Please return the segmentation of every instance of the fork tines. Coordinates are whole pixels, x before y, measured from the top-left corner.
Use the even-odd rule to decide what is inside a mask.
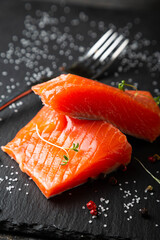
[[[68,69],[66,69],[66,71],[72,73],[86,77],[94,79],[100,77],[105,71],[109,69],[112,64],[117,58],[127,45],[129,41],[129,40],[124,38],[123,34],[119,35],[116,31],[115,33],[112,29],[110,29],[97,41],[85,55],[79,58],[79,61],[74,64]]]

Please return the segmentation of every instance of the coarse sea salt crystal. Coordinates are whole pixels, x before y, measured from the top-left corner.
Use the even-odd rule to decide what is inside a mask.
[[[4,181],[4,179],[2,178],[0,178],[0,183]]]
[[[102,202],[106,200],[104,198],[100,198],[101,203]]]

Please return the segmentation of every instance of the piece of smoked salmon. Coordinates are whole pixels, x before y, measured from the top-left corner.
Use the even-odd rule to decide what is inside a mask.
[[[32,88],[35,93],[41,96],[43,103],[48,106],[53,107],[57,111],[75,118],[84,118],[98,120],[104,120],[111,123],[125,133],[136,137],[153,142],[160,134],[160,109],[149,92],[145,91],[123,91],[96,81],[91,80],[75,75],[69,74],[67,75],[62,75],[45,83],[37,85]]]
[[[14,139],[5,146],[1,148],[18,162],[19,166],[23,172],[27,173],[34,181],[38,186],[44,195],[48,198],[86,182],[88,178],[96,178],[101,173],[108,173],[114,170],[121,164],[127,164],[130,162],[132,149],[129,143],[128,143],[125,135],[112,125],[104,121],[94,121],[74,119],[60,114],[44,106],[34,118],[23,128],[18,132]],[[59,146],[63,146],[65,148],[71,148],[74,143],[79,143],[78,152],[72,150],[68,150],[69,160],[66,165],[61,165],[65,153],[63,149],[60,149],[45,142],[40,137]],[[39,136],[37,135],[36,126],[38,126]]]

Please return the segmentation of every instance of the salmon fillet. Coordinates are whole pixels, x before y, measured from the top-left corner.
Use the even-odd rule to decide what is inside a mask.
[[[104,121],[94,121],[74,119],[60,114],[46,106],[45,105],[30,122],[18,132],[14,139],[1,149],[17,161],[21,170],[29,175],[34,181],[45,196],[47,198],[61,193],[62,192],[77,186],[87,181],[88,178],[96,178],[101,173],[108,173],[114,170],[121,164],[127,164],[130,162],[132,149],[129,143],[128,143],[125,135],[112,125]],[[71,148],[74,143],[79,143],[78,153],[72,150],[68,150],[69,160],[66,165],[61,165],[65,153],[63,149],[60,149],[45,142],[38,135],[36,129],[36,124],[38,127],[39,135],[44,139],[59,146],[66,148]]]
[[[51,107],[59,112],[75,118],[82,118],[98,120],[104,120],[111,123],[125,133],[152,142],[160,135],[160,109],[149,92],[145,91],[123,91],[96,81],[91,80],[75,75],[69,74],[67,75],[62,75],[45,83],[39,84],[33,87],[32,88],[35,93],[41,96],[41,98],[44,104]]]

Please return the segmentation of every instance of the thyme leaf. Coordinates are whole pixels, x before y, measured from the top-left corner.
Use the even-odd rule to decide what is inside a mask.
[[[127,84],[124,79],[123,81],[122,79],[121,83],[118,84],[118,88],[123,91],[125,91],[124,87],[127,86],[131,87],[135,89],[137,92],[137,88],[134,86],[130,84]]]
[[[76,152],[78,152],[79,143],[77,143],[77,146],[74,142],[73,144],[73,147],[68,149],[75,151]]]
[[[156,105],[160,105],[160,96],[158,96],[154,98],[154,101],[158,104]]]
[[[130,84],[128,84],[124,81],[126,80],[122,80],[118,85],[118,88],[123,91],[125,91],[124,87],[127,86],[131,87],[135,89],[137,92],[137,88],[134,86]],[[154,100],[157,104],[158,105],[160,105],[160,96],[155,97],[153,98],[149,96],[147,96],[141,93],[136,92],[135,95],[135,96],[140,95],[145,96],[143,97],[147,97]]]

